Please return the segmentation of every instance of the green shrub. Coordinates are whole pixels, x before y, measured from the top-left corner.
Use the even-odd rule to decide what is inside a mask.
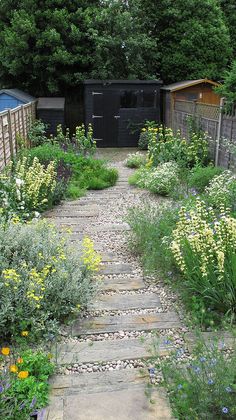
[[[128,154],[128,155],[124,163],[125,165],[126,166],[130,168],[139,168],[145,164],[146,160],[146,159],[145,155],[139,152],[135,152],[137,153]]]
[[[116,169],[106,167],[105,162],[94,158],[81,156],[69,151],[67,152],[63,151],[60,147],[56,145],[47,144],[31,150],[27,153],[32,160],[35,156],[43,163],[54,160],[58,166],[60,161],[61,163],[70,169],[71,173],[70,179],[68,183],[68,187],[65,196],[68,198],[77,198],[84,194],[85,190],[90,189],[103,189],[115,185],[118,178],[118,173]]]
[[[0,224],[0,235],[1,239],[0,250],[0,286],[1,290],[0,313],[0,334],[2,338],[19,337],[21,330],[28,330],[32,339],[39,338],[57,327],[58,322],[62,321],[80,308],[84,308],[91,297],[93,286],[91,279],[91,275],[78,254],[70,248],[65,238],[62,238],[56,229],[49,225],[48,221],[44,220],[34,223],[23,224],[11,222],[4,226]]]
[[[3,368],[0,383],[1,394],[0,401],[0,418],[9,419],[25,420],[30,418],[30,415],[36,414],[40,409],[48,404],[49,388],[48,377],[54,372],[54,366],[50,361],[48,355],[40,351],[33,352],[32,350],[27,350],[18,354],[11,349],[9,349],[10,353],[10,357],[0,356],[0,361]]]
[[[38,146],[47,142],[48,140],[46,136],[46,130],[47,126],[40,120],[35,120],[33,124],[31,126],[28,133],[28,138],[32,147],[34,147]]]
[[[197,191],[202,192],[204,191],[205,187],[209,186],[211,180],[216,176],[221,174],[223,170],[222,168],[211,166],[201,167],[197,166],[192,169],[190,173],[188,183],[189,181],[189,187],[192,188],[196,188]]]
[[[145,128],[145,132],[144,130],[141,131],[138,142],[138,148],[141,150],[147,150],[148,148],[149,139],[150,137],[148,132]]]
[[[158,206],[147,206],[134,208],[130,209],[127,220],[131,228],[131,231],[129,241],[131,250],[135,250],[140,255],[142,263],[146,271],[153,272],[160,270],[167,272],[173,271],[174,261],[173,256],[170,250],[170,237],[172,232],[176,225],[177,219],[177,209],[169,206],[162,205]]]
[[[172,235],[171,249],[177,265],[182,273],[184,281],[183,287],[188,294],[188,299],[193,303],[193,307],[197,303],[202,306],[205,313],[213,311],[221,317],[225,314],[232,322],[235,318],[236,314],[236,220],[229,216],[226,212],[216,215],[212,208],[207,208],[205,203],[198,199],[196,203],[196,207],[187,212],[185,207],[182,207],[179,213],[179,220]]]
[[[181,356],[185,353],[185,349],[178,349],[169,359],[160,361],[157,354],[158,361],[153,366],[162,369],[164,380],[162,384],[167,388],[172,406],[174,417],[180,419],[203,419],[212,420],[235,419],[236,415],[236,360],[235,343],[233,351],[229,357],[224,351],[224,344],[223,340],[213,340],[207,344],[202,340],[200,340],[193,352],[192,360],[181,361]]]
[[[179,169],[178,165],[174,162],[167,162],[162,164],[161,164],[156,168],[152,168],[150,169],[146,168],[142,168],[137,171],[136,178],[132,178],[131,181],[132,182],[136,181],[136,185],[141,188],[145,188],[154,193],[161,195],[169,195],[174,192],[176,187],[179,182]]]
[[[205,190],[208,196],[209,201],[213,206],[217,208],[221,208],[222,206],[226,207],[230,207],[232,211],[236,211],[236,176],[232,172],[227,170],[212,179],[209,185]]]

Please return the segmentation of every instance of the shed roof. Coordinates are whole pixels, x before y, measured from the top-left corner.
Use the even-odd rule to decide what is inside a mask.
[[[65,98],[63,97],[39,97],[38,100],[37,109],[49,109],[60,110],[64,110],[65,104]]]
[[[151,80],[137,80],[139,79],[134,80],[124,79],[126,80],[121,79],[117,80],[113,79],[106,80],[88,79],[89,80],[85,80],[84,83],[85,85],[96,84],[110,85],[111,84],[128,84],[132,85],[141,84],[148,85],[157,84],[161,84],[164,83],[160,80],[155,79]]]
[[[166,85],[161,88],[163,90],[170,91],[172,92],[187,88],[192,86],[204,83],[213,85],[214,86],[219,86],[220,84],[211,80],[207,79],[198,79],[196,80],[191,80],[183,81]]]
[[[5,93],[6,94],[10,96],[12,96],[21,101],[27,103],[35,100],[35,98],[27,93],[24,92],[18,89],[1,89],[0,91],[0,95]]]

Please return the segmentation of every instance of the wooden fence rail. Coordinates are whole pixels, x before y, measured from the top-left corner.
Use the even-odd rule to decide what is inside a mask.
[[[17,107],[17,108],[7,110],[0,113],[0,171],[7,165],[17,152],[19,146],[18,141],[19,136],[26,141],[29,130],[36,117],[36,101],[34,101]]]

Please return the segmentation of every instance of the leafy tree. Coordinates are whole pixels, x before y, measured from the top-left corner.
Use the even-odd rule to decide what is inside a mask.
[[[156,68],[156,54],[154,49],[155,43],[143,31],[143,25],[138,15],[134,0],[127,1],[105,0],[82,1],[74,0],[15,0],[1,0],[0,5],[0,37],[1,41],[0,56],[0,76],[1,84],[9,87],[18,86],[39,95],[51,93],[58,93],[63,94],[77,86],[86,78],[130,78],[139,77],[143,78],[154,76]]]
[[[226,68],[231,52],[229,34],[225,24],[223,15],[217,0],[159,0],[155,2],[151,0],[142,0],[141,5],[143,17],[145,21],[146,31],[148,31],[156,41],[157,47],[161,54],[160,65],[160,70],[161,76],[165,82],[172,82],[187,79],[191,79],[208,77],[216,80],[222,77],[222,71]]]
[[[64,91],[67,86],[73,86],[80,82],[89,71],[92,61],[93,47],[89,38],[89,23],[86,19],[86,9],[88,5],[88,1],[38,0],[24,0],[12,2],[7,0],[2,0],[0,4],[0,36],[1,40],[0,59],[0,80],[7,86],[16,85],[28,89],[39,94]]]
[[[236,4],[235,0],[220,0],[221,2],[221,7],[225,16],[227,25],[228,25],[231,41],[231,45],[233,49],[234,55],[235,57],[236,49]]]
[[[105,0],[99,10],[95,10],[92,19],[94,23],[93,42],[96,52],[96,57],[93,68],[91,73],[92,77],[97,78],[133,79],[137,78],[144,79],[157,77],[158,69],[159,52],[156,48],[156,43],[145,30],[143,19],[140,15],[139,0]]]
[[[216,90],[219,94],[226,98],[227,102],[227,111],[231,111],[233,106],[236,104],[236,59],[232,64],[230,69],[224,73],[224,83],[219,87]]]

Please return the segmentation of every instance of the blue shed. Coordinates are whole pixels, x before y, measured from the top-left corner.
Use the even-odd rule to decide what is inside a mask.
[[[20,90],[16,89],[1,89],[0,92],[0,112],[1,112],[7,109],[13,109],[17,107],[18,106],[31,102],[35,100],[35,98],[28,94]]]

